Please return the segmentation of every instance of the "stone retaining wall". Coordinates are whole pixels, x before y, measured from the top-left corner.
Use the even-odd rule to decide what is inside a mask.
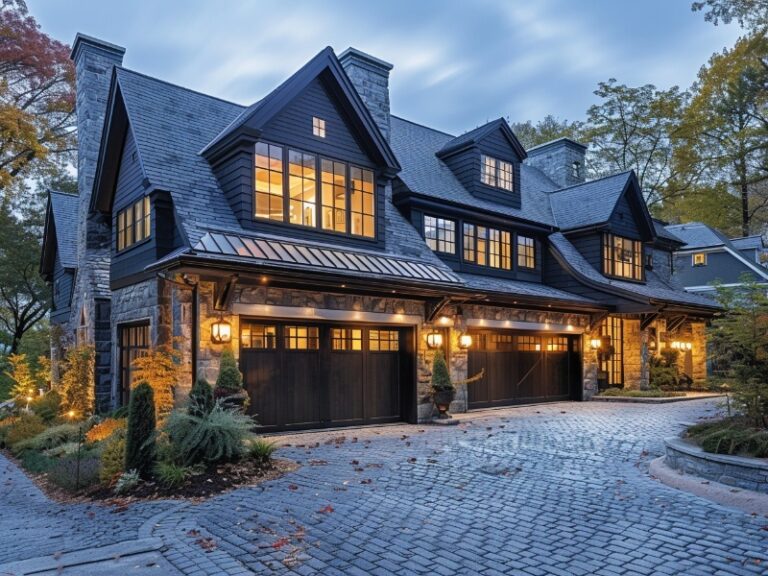
[[[700,447],[690,444],[679,438],[665,439],[666,451],[666,464],[671,468],[686,474],[690,474],[731,486],[756,491],[763,493],[768,493],[768,461],[761,459],[708,453],[703,451]]]

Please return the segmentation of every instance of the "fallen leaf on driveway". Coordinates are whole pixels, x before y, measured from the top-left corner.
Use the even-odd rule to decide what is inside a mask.
[[[300,488],[298,486],[294,484],[290,484],[288,487],[289,490],[292,491],[296,491]]]
[[[328,514],[334,512],[334,508],[329,504],[323,508],[317,511],[318,513],[323,514]]]

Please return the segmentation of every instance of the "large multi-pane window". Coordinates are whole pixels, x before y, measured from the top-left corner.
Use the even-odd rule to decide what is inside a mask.
[[[424,234],[427,245],[434,251],[452,254],[456,253],[456,225],[454,220],[447,219],[424,215]]]
[[[517,238],[517,255],[518,267],[523,268],[529,268],[531,269],[536,267],[535,244],[535,240],[529,237],[518,235]]]
[[[312,227],[316,227],[316,185],[315,156],[289,149],[289,223]]]
[[[150,342],[149,323],[125,325],[118,327],[120,372],[121,384],[121,401],[124,407],[128,404],[131,386],[135,378],[134,375],[135,370],[133,363],[135,359],[146,354],[150,346]]]
[[[510,232],[467,223],[463,224],[463,252],[464,260],[481,266],[486,266],[508,270],[512,269],[512,249]]]
[[[151,205],[149,197],[144,197],[124,209],[119,211],[117,215],[117,251],[126,249],[150,237],[151,233]]]
[[[603,237],[603,272],[608,275],[640,281],[644,279],[643,253],[642,242],[606,233]]]
[[[319,335],[318,328],[313,326],[284,326],[284,339],[285,349],[290,350],[315,350],[319,349]]]
[[[603,359],[601,369],[604,373],[604,377],[609,385],[623,385],[624,381],[623,364],[623,321],[621,317],[610,316],[602,321],[600,328],[601,336],[609,336],[611,344],[610,354],[606,354]]]
[[[499,188],[510,191],[514,191],[514,168],[512,163],[501,160],[485,155],[481,155],[481,182],[486,185]]]
[[[278,221],[284,221],[283,158],[283,151],[281,147],[265,143],[257,143],[255,155],[255,217]]]
[[[376,238],[376,199],[374,175],[373,171],[324,158],[319,159],[316,155],[259,141],[255,148],[255,199],[254,214],[256,218],[281,222],[341,233],[348,233],[367,238]]]

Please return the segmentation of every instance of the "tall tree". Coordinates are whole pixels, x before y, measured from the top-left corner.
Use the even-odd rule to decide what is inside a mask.
[[[768,39],[760,32],[740,39],[732,49],[713,55],[708,64],[701,69],[693,89],[693,97],[684,117],[682,133],[684,143],[676,153],[677,163],[690,171],[702,175],[710,185],[718,181],[725,182],[740,200],[740,214],[741,234],[748,235],[752,230],[754,220],[764,214],[768,204],[768,195],[757,193],[768,181],[768,48]]]
[[[720,22],[728,24],[735,19],[741,27],[754,30],[768,27],[768,0],[705,0],[692,2],[692,11],[704,11],[705,20],[717,26]]]
[[[68,46],[44,34],[33,17],[29,16],[23,3],[3,0],[0,6],[0,191],[6,193],[17,179],[44,174],[53,167],[59,167],[68,161],[75,147],[74,68],[68,56]]]
[[[566,119],[562,120],[552,115],[547,115],[546,117],[534,124],[531,120],[524,122],[510,123],[512,130],[520,141],[524,148],[529,149],[536,146],[559,138],[566,137],[574,140],[579,141],[581,132],[582,125],[579,121],[570,122]]]
[[[658,89],[651,84],[638,87],[631,87],[618,83],[614,78],[600,83],[595,93],[602,101],[588,109],[588,119],[584,129],[584,138],[590,149],[590,167],[597,176],[633,169],[637,175],[647,203],[652,208],[685,192],[693,182],[692,176],[679,173],[670,160],[679,133],[679,119],[688,102],[689,94],[675,86],[667,90]]]

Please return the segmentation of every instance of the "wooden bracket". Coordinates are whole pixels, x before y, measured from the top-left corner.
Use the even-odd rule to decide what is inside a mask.
[[[594,328],[602,322],[605,318],[609,316],[610,313],[607,311],[600,311],[602,312],[595,313],[590,315],[590,331],[594,330]]]
[[[238,279],[238,275],[233,275],[227,281],[223,280],[217,281],[214,287],[214,310],[219,311],[227,311],[229,308],[234,296],[234,289]]]
[[[437,316],[451,301],[450,297],[446,296],[438,300],[436,299],[427,300],[425,303],[426,313],[425,318],[427,324],[432,323]]]
[[[658,311],[653,313],[641,314],[641,320],[640,327],[641,331],[645,330],[649,327],[651,323],[659,317]]]
[[[679,315],[671,318],[667,321],[667,332],[672,333],[677,331],[687,320],[687,316],[683,315]]]

